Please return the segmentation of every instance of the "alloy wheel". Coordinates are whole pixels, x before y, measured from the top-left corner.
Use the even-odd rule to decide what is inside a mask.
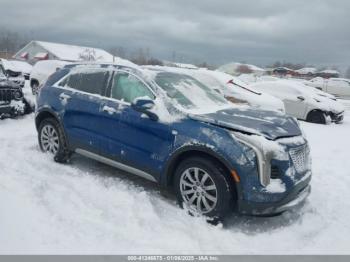
[[[209,213],[211,211],[216,207],[218,196],[217,188],[213,180],[207,172],[199,168],[194,167],[186,169],[181,175],[180,182],[180,189],[183,200],[186,207],[191,211],[201,214]]]
[[[58,133],[55,128],[51,125],[45,125],[41,130],[41,134],[40,139],[43,151],[52,153],[55,156],[59,148],[59,138]]]

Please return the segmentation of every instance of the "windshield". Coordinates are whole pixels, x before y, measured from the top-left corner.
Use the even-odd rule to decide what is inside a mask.
[[[231,106],[224,98],[203,84],[191,77],[186,75],[174,73],[166,72],[161,72],[156,75],[155,82],[167,93],[168,97],[173,99],[186,111],[193,113],[205,113],[214,112]]]

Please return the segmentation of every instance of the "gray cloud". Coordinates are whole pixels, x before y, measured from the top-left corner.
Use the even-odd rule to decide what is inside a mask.
[[[233,61],[245,61],[262,65],[278,60],[286,60],[294,62],[305,62],[309,64],[350,66],[350,35],[347,27],[350,25],[350,1],[344,0],[329,1],[308,0],[310,1],[286,0],[282,1],[274,0],[217,1],[203,0],[199,1],[179,0],[174,1],[166,0],[151,1],[147,0],[110,0],[98,1],[94,0],[48,1],[33,0],[29,1],[11,0],[2,0],[0,12],[1,27],[24,33],[31,37],[43,40],[96,46],[106,48],[117,46],[123,46],[130,50],[140,47],[149,47],[153,55],[165,59],[170,59],[173,50],[185,58],[185,62],[206,61],[218,64]]]

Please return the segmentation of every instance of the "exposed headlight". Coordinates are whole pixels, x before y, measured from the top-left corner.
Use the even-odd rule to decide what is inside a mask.
[[[274,154],[271,150],[265,150],[263,143],[259,142],[259,140],[253,138],[253,136],[245,135],[241,133],[237,132],[233,132],[232,135],[233,137],[243,144],[249,147],[255,152],[257,159],[258,170],[259,178],[260,183],[264,186],[266,186],[270,183],[271,165],[271,160]]]

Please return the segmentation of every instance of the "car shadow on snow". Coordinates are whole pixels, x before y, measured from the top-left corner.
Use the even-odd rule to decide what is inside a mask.
[[[146,191],[152,193],[160,194],[167,198],[171,201],[175,201],[175,197],[171,191],[167,190],[162,188],[155,183],[146,179],[124,171],[110,166],[100,162],[75,154],[71,157],[70,165],[75,166],[81,170],[90,174],[95,175],[100,177],[113,178],[117,178],[130,185],[136,188],[141,188]]]
[[[311,212],[308,200],[306,202],[280,215],[267,217],[249,216],[236,214],[234,213],[225,220],[223,227],[228,230],[239,231],[246,234],[251,235],[267,232],[290,226],[297,223],[301,223],[303,216],[306,212]],[[171,190],[163,189],[155,183],[129,173],[76,154],[72,156],[70,164],[76,167],[80,170],[94,176],[109,178],[116,178],[115,183],[117,183],[121,180],[126,183],[136,188],[147,191],[152,194],[158,195],[161,200],[165,201],[169,204],[176,206],[176,198],[174,194]],[[211,226],[208,222],[208,226]]]
[[[244,233],[251,235],[268,232],[281,229],[282,228],[294,225],[300,223],[302,223],[305,213],[313,212],[310,204],[307,199],[304,203],[300,204],[292,209],[281,214],[273,216],[249,216],[245,215],[233,214],[225,220],[225,228],[230,229],[236,230],[238,228]]]

